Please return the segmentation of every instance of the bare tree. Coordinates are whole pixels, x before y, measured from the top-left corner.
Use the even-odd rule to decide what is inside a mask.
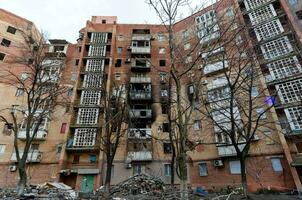
[[[231,8],[222,13],[219,3],[212,5],[212,9],[207,14],[207,21],[202,23],[201,19],[196,19],[196,28],[191,30],[194,36],[198,35],[198,40],[190,40],[191,46],[189,52],[184,49],[184,41],[180,39],[175,30],[176,19],[181,8],[190,4],[185,0],[148,0],[149,5],[155,10],[166,29],[168,34],[170,69],[170,92],[171,116],[169,116],[171,124],[170,138],[176,159],[176,172],[181,182],[180,192],[184,198],[187,193],[187,152],[194,150],[198,144],[228,144],[232,145],[241,164],[241,177],[244,193],[247,194],[247,187],[245,167],[245,162],[256,133],[263,127],[267,127],[269,123],[263,119],[275,103],[274,97],[268,97],[266,88],[261,84],[262,74],[253,49],[248,39],[248,27],[241,21],[238,12],[240,8]],[[216,135],[217,140],[211,141],[206,138],[195,138],[190,136],[190,131],[194,109],[199,110],[202,119],[212,122],[220,135]],[[214,72],[222,72],[222,76],[218,77],[212,84],[205,87],[205,79]],[[185,20],[195,25],[195,18]],[[191,83],[187,91],[182,85]],[[264,103],[265,107],[258,107]],[[222,134],[225,139],[220,140]]]
[[[125,85],[115,86],[113,82],[113,86],[110,92],[106,93],[103,98],[104,110],[104,123],[103,127],[104,133],[100,139],[101,150],[105,153],[106,157],[106,169],[105,184],[105,188],[106,192],[110,192],[111,177],[114,158],[117,150],[120,145],[121,141],[128,129],[124,125],[128,123],[128,108],[126,94],[126,89]]]
[[[28,164],[37,152],[32,148],[32,144],[39,131],[44,124],[51,119],[51,115],[57,106],[63,105],[67,97],[65,94],[68,89],[62,85],[60,78],[64,65],[64,61],[65,57],[63,53],[57,53],[51,54],[47,53],[49,47],[44,37],[36,37],[31,33],[22,32],[24,43],[18,43],[15,47],[16,53],[9,62],[7,66],[3,66],[1,70],[1,83],[15,89],[24,94],[24,100],[22,105],[12,105],[9,107],[1,109],[0,116],[0,120],[5,123],[8,129],[12,129],[14,141],[15,158],[20,179],[17,185],[17,191],[19,195],[22,194],[27,183],[27,175],[26,168]],[[26,135],[20,135],[21,129]],[[18,141],[21,136],[24,142]],[[20,75],[20,69],[24,72]]]
[[[208,85],[208,90],[200,90],[202,102],[204,110],[203,112],[208,120],[213,123],[216,137],[216,142],[231,146],[237,157],[240,161],[241,171],[241,181],[244,194],[247,195],[246,160],[249,154],[250,148],[257,134],[262,130],[269,127],[272,122],[268,121],[267,115],[275,103],[275,96],[269,96],[266,87],[261,82],[263,78],[261,69],[247,35],[247,26],[234,18],[230,25],[226,20],[218,22],[222,34],[219,39],[219,46],[214,47],[222,51],[217,55],[211,55],[203,59],[204,65],[204,73],[208,74],[212,73],[211,67],[216,71],[222,71],[221,75],[214,80],[211,85]]]

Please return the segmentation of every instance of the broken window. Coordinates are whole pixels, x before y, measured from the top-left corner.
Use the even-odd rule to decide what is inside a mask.
[[[163,128],[163,132],[169,132],[169,127],[170,129],[169,124],[170,123],[163,123],[163,127],[161,128]]]
[[[115,65],[115,67],[121,67],[122,61],[122,59],[117,59]]]
[[[163,66],[161,67],[166,66],[166,60],[159,60],[159,66]]]
[[[11,26],[8,26],[7,31],[8,33],[15,34],[17,29]]]
[[[0,53],[0,61],[3,61],[6,55],[4,53]]]
[[[163,143],[164,153],[172,153],[172,144],[170,143]]]
[[[11,43],[11,41],[4,38],[3,37],[1,44],[2,46],[9,47]]]

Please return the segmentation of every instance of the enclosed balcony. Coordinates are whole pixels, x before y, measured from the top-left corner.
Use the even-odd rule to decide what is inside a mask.
[[[236,156],[237,154],[234,146],[233,145],[229,145],[227,146],[217,146],[218,152],[218,156],[223,157]],[[241,152],[245,146],[245,144],[239,144],[238,146],[240,150]]]
[[[130,128],[128,134],[128,139],[150,139],[152,136],[152,132],[151,128]]]
[[[46,129],[39,129],[36,134],[34,138],[32,139],[37,140],[45,140],[47,136],[48,132]],[[18,133],[18,139],[22,140],[26,140],[27,139],[26,134],[26,129],[21,129]],[[33,136],[33,130],[30,130],[30,138],[34,137]]]
[[[152,152],[150,151],[144,150],[142,151],[129,151],[127,155],[126,161],[129,163],[135,161],[152,161]]]
[[[136,41],[132,41],[131,49],[131,53],[134,54],[150,54],[151,50],[150,43],[150,41],[148,41],[134,40]]]
[[[149,72],[151,69],[151,64],[149,59],[145,59],[138,58],[134,59],[133,59],[131,63],[131,71],[136,72],[136,71],[139,72]]]
[[[217,77],[219,78],[215,78],[211,83],[207,84],[207,86],[208,90],[212,90],[217,88],[226,86],[228,83],[227,78],[225,77]]]
[[[131,100],[151,100],[152,98],[152,93],[151,84],[141,84],[135,83],[137,84],[131,84],[130,87],[129,96]]]
[[[205,75],[206,74],[207,75],[212,73],[220,71],[224,69],[228,68],[228,64],[227,61],[220,61],[218,62],[214,62],[216,63],[209,64],[205,66],[203,71]]]
[[[38,150],[30,150],[27,156],[26,162],[29,163],[36,163],[41,162],[42,158],[42,152],[41,152]],[[10,160],[13,162],[17,162],[17,157],[16,153],[13,153]],[[22,157],[23,153],[24,152],[19,152],[20,159]]]

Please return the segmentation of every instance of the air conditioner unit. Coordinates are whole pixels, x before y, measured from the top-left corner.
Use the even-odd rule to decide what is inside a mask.
[[[43,138],[45,139],[47,135],[45,132],[42,137]]]
[[[14,172],[17,170],[17,166],[16,165],[12,165],[10,166],[9,167],[9,171]]]
[[[214,166],[217,167],[222,167],[223,165],[223,161],[221,160],[214,160]]]
[[[131,46],[127,46],[127,50],[131,50],[133,48]]]
[[[203,80],[202,83],[203,85],[207,85],[208,83],[208,81],[207,80]]]
[[[125,63],[131,63],[131,59],[129,58],[128,57],[125,61]]]
[[[126,163],[125,166],[126,169],[128,169],[132,168],[132,164],[130,163]]]
[[[198,69],[201,70],[203,67],[203,65],[198,65]]]

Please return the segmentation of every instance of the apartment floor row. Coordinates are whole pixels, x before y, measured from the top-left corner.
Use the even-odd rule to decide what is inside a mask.
[[[69,185],[77,190],[90,192],[100,187],[105,174],[103,170],[96,167],[99,165],[93,163],[89,165],[79,163],[74,165],[70,168],[59,169],[59,163],[40,163],[38,164],[32,164],[28,165],[28,172],[29,184],[40,184],[49,181],[60,181]],[[295,188],[294,183],[290,174],[289,167],[283,155],[273,155],[275,156],[248,157],[246,170],[247,174],[249,191],[255,191],[260,188],[274,188],[278,190],[291,190]],[[189,183],[194,187],[201,186],[209,190],[215,190],[220,188],[240,186],[240,162],[233,159],[224,159],[221,167],[214,164],[214,160],[201,161],[197,162],[188,162]],[[112,184],[116,184],[130,177],[134,174],[140,173],[144,173],[159,177],[168,184],[170,183],[171,173],[169,169],[169,162],[155,161],[147,163],[134,163],[130,166],[125,166],[124,162],[114,162],[112,177]],[[0,164],[0,187],[14,187],[18,179],[18,175],[17,171],[12,172],[9,170],[10,164]],[[175,184],[180,183],[176,177]],[[298,169],[298,172],[302,172],[302,169]]]

